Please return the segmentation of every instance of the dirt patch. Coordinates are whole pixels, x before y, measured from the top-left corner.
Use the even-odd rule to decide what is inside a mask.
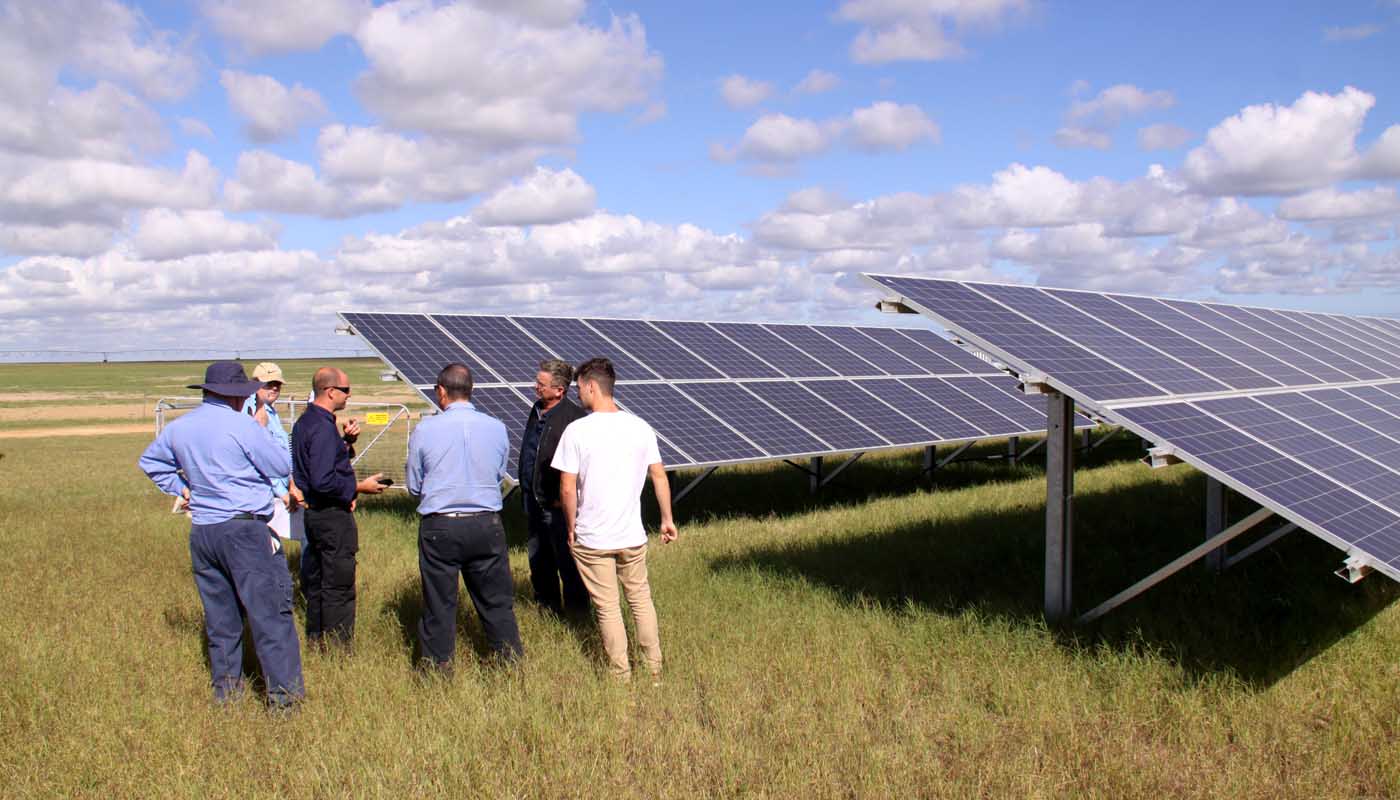
[[[127,392],[0,392],[0,403],[19,402],[48,402],[85,400],[89,401],[98,400],[110,400],[121,401],[140,400],[145,401],[146,395]]]
[[[0,439],[21,439],[71,437],[142,433],[150,433],[154,436],[153,423],[125,424],[33,428],[7,431],[0,429]]]
[[[126,419],[136,420],[153,418],[152,409],[143,403],[126,403],[128,404],[76,405],[50,405],[0,408],[0,423],[42,420],[59,420],[70,421]]]

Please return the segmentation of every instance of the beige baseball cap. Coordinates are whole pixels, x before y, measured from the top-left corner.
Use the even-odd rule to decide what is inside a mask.
[[[264,383],[285,383],[282,371],[276,363],[270,362],[261,362],[253,369],[253,378]]]

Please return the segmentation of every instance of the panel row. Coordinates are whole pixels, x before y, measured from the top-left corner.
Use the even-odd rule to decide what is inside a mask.
[[[700,382],[621,384],[616,389],[617,404],[651,423],[661,440],[663,461],[669,466],[704,465],[807,456],[1036,433],[1045,430],[1046,409],[1042,398],[1024,396],[1010,377],[876,378],[810,381]],[[531,401],[526,390],[509,387],[478,387],[472,398],[479,409],[504,421],[510,434],[512,475]],[[1079,427],[1093,426],[1090,420],[1080,417]]]
[[[1219,392],[1322,385],[1400,378],[1400,321],[1370,317],[1354,317],[1058,289],[870,275],[871,279],[1027,365],[1058,380],[1085,399],[1098,402]]]
[[[1116,412],[1149,438],[1171,446],[1182,458],[1218,472],[1239,488],[1247,489],[1293,520],[1364,552],[1377,562],[1400,568],[1400,383],[1364,387],[1291,392],[1121,409]]]
[[[341,315],[408,383],[431,386],[441,366],[456,360],[471,366],[479,384],[530,384],[539,361],[555,356],[573,364],[602,355],[613,361],[620,381],[758,379],[993,374],[998,370],[928,330],[801,325],[453,315],[346,313]]]

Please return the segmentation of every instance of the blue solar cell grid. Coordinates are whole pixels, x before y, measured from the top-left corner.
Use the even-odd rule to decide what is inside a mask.
[[[889,374],[894,375],[909,375],[924,374],[928,371],[919,365],[852,327],[812,326],[816,331]]]
[[[690,350],[731,378],[773,378],[784,377],[781,373],[723,335],[705,322],[653,322],[658,329]]]
[[[921,346],[930,350],[940,357],[948,360],[970,373],[988,373],[998,371],[996,367],[971,354],[955,344],[928,330],[913,329],[911,330],[899,330],[900,335],[910,339]]]
[[[773,456],[787,456],[816,453],[832,449],[826,442],[821,441],[737,383],[684,383],[676,385],[678,389],[727,422],[745,436]]]
[[[794,419],[800,419],[806,427],[837,450],[854,450],[887,447],[889,443],[866,427],[817,395],[804,389],[800,384],[789,381],[748,383],[747,388],[773,406],[782,410]]]
[[[1284,380],[1287,385],[1299,385],[1351,381],[1352,377],[1247,326],[1232,318],[1228,306],[1214,306],[1206,304],[1174,300],[1162,300],[1165,304],[1260,350],[1268,353],[1280,362],[1303,374],[1303,380]]]
[[[554,356],[505,317],[493,316],[433,315],[432,319],[473,353],[493,371],[507,382],[533,383],[540,362]]]
[[[587,319],[587,324],[640,360],[652,371],[667,379],[685,380],[690,379],[718,379],[724,376],[663,335],[648,322],[640,320],[598,319]]]
[[[1242,312],[1287,333],[1287,341],[1279,336],[1273,337],[1328,363],[1340,357],[1349,363],[1345,370],[1364,379],[1383,378],[1387,367],[1372,355],[1355,348],[1349,343],[1338,338],[1327,328],[1312,323],[1297,312],[1286,312],[1257,308],[1240,308]]]
[[[995,410],[965,393],[958,390],[950,380],[933,378],[902,379],[909,386],[931,400],[988,434],[994,431],[1005,432],[1018,430],[1020,426]]]
[[[660,377],[578,319],[538,317],[512,317],[513,321],[530,333],[556,355],[576,367],[582,362],[595,357],[607,357],[613,364],[618,380],[650,380]]]
[[[384,359],[398,371],[407,382],[416,385],[435,385],[440,370],[449,363],[458,362],[465,363],[479,379],[498,380],[496,376],[460,347],[425,316],[416,314],[366,313],[344,313],[345,320],[380,352]]]
[[[1364,319],[1354,319],[1337,315],[1303,312],[1299,315],[1317,328],[1330,330],[1338,340],[1353,342],[1368,349],[1381,353],[1388,359],[1389,369],[1384,370],[1393,376],[1400,367],[1400,336],[1373,325]]]
[[[824,365],[830,368],[837,374],[845,376],[867,376],[887,374],[884,370],[852,353],[821,334],[810,326],[785,324],[779,325],[764,323],[763,327]]]
[[[840,380],[836,381],[811,381],[803,384],[807,389],[820,396],[877,433],[893,445],[910,445],[922,443],[937,438],[932,432],[894,407],[886,404],[875,396],[863,391],[850,381]]]
[[[616,387],[616,399],[619,405],[650,423],[654,429],[697,463],[736,461],[765,457],[766,454],[745,440],[715,417],[686,397],[673,386],[661,384],[629,384]]]
[[[861,389],[881,399],[918,421],[920,425],[934,433],[938,439],[951,441],[982,438],[986,435],[984,431],[899,380],[887,378],[883,379],[862,379],[854,381]],[[1040,427],[1044,427],[1044,413]]]
[[[1048,414],[1043,408],[1038,414],[1031,406],[1021,402],[1002,389],[996,387],[986,379],[978,377],[957,378],[957,377],[943,379],[948,383],[1009,420],[1014,427],[1000,429],[999,432],[1013,430],[1030,432],[1045,429]]]
[[[725,336],[758,356],[788,377],[826,377],[837,375],[832,369],[823,365],[756,323],[711,323],[712,327]]]
[[[932,374],[936,375],[961,374],[967,371],[956,363],[919,344],[897,329],[879,328],[855,328],[856,331],[878,342],[919,367],[912,372],[896,374]]]
[[[1325,348],[1316,339],[1301,337],[1282,327],[1243,307],[1213,304],[1202,304],[1207,308],[1244,326],[1262,336],[1292,350],[1302,359],[1302,366],[1311,373],[1329,382],[1352,379],[1372,379],[1382,377],[1377,373]],[[1329,372],[1316,369],[1317,365],[1333,370]]]

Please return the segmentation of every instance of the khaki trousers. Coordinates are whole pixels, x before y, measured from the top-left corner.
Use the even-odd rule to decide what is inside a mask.
[[[646,545],[617,550],[597,550],[576,545],[571,549],[581,577],[592,600],[604,647],[610,662],[610,668],[615,677],[630,678],[627,632],[621,614],[618,587],[620,583],[632,612],[639,644],[648,668],[653,675],[659,675],[662,667],[662,656],[656,615],[649,588],[646,564]]]

